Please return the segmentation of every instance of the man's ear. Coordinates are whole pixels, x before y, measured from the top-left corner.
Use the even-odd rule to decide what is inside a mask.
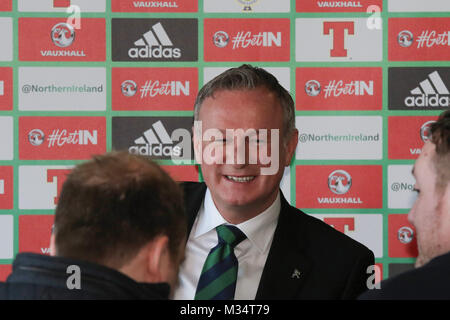
[[[287,155],[286,160],[284,165],[287,166],[289,166],[296,150],[296,149],[298,142],[298,130],[295,128],[294,128],[287,142],[286,143],[286,150],[285,150]]]
[[[148,244],[147,249],[146,259],[147,263],[147,267],[148,281],[154,283],[167,281],[163,277],[164,272],[162,269],[166,266],[165,259],[170,259],[169,244],[169,238],[165,235],[161,235],[156,237]]]
[[[442,200],[442,206],[441,204],[444,213],[446,213],[446,215],[445,220],[448,225],[448,228],[445,230],[450,230],[450,180],[447,184],[446,188],[444,190]]]
[[[51,235],[50,242],[50,255],[52,256],[56,256],[55,240],[55,236],[53,232]]]
[[[195,159],[198,164],[202,164],[202,137],[201,139],[202,131],[201,122],[197,121],[196,120],[192,129],[193,134],[192,141],[194,149],[194,153]]]

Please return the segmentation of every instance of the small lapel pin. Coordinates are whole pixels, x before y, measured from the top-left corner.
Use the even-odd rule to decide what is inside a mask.
[[[291,276],[292,279],[299,279],[301,275],[301,272],[297,269],[295,269]]]

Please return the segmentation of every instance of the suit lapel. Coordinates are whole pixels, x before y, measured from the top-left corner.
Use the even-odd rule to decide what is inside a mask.
[[[188,234],[190,233],[196,217],[203,202],[207,188],[205,183],[200,183],[188,182],[182,184],[184,192],[184,197],[186,212],[188,220]]]
[[[274,237],[258,288],[256,299],[260,300],[277,299],[292,299],[297,295],[306,279],[311,268],[311,263],[309,259],[300,252],[304,251],[301,248],[302,242],[300,237],[302,233],[298,222],[292,222],[291,218],[293,214],[302,214],[297,212],[290,212],[292,209],[282,195],[282,203],[280,215]]]

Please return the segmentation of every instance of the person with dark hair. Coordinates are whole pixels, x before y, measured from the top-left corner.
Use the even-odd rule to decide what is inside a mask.
[[[113,152],[98,156],[75,167],[68,176],[63,186],[55,213],[54,230],[51,239],[51,250],[53,257],[31,253],[19,253],[14,260],[12,273],[5,283],[0,283],[0,299],[168,299],[171,288],[175,285],[179,265],[184,257],[184,246],[187,229],[182,190],[159,166],[143,156],[131,155],[125,152]]]
[[[425,142],[420,155],[413,166],[413,174],[416,180],[414,189],[418,194],[415,202],[408,215],[408,219],[414,226],[416,230],[418,247],[418,255],[414,269],[380,282],[380,289],[366,292],[358,298],[363,299],[383,299],[387,300],[396,299],[450,299],[450,174],[450,109],[440,115],[438,120],[431,125],[429,139]]]
[[[204,183],[184,183],[189,234],[184,261],[180,268],[179,281],[174,295],[174,299],[328,299],[355,299],[366,287],[368,266],[375,264],[373,253],[366,247],[321,221],[306,214],[289,204],[285,199],[279,187],[285,168],[289,166],[297,145],[298,132],[295,126],[295,110],[292,98],[275,77],[263,69],[247,65],[227,70],[209,82],[199,91],[194,108],[194,149],[196,161],[200,164]]]

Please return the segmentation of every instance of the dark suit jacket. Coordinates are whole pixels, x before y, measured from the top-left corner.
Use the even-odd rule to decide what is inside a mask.
[[[380,283],[380,289],[376,289],[370,290],[361,295],[358,299],[365,300],[413,300],[418,299],[422,300],[431,299],[435,300],[442,299],[450,300],[450,252],[433,259],[422,267],[405,272],[397,276],[385,280]]]
[[[353,299],[367,289],[366,282],[370,274],[366,273],[367,267],[374,264],[374,255],[368,248],[319,220],[306,214],[289,204],[281,194],[281,211],[272,243],[255,299]],[[187,182],[182,184],[185,194],[185,201],[189,221],[188,225],[190,231],[203,201],[207,186],[203,183]],[[295,269],[301,273],[298,277],[294,275]]]

